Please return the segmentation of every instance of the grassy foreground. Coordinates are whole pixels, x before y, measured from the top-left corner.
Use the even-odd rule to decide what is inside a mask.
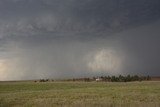
[[[117,83],[107,82],[48,82],[44,83],[24,82],[0,82],[0,107],[53,107],[57,106],[68,107],[72,106],[77,107],[100,107],[98,106],[105,107],[160,107],[160,82],[137,82],[121,83],[115,82]]]

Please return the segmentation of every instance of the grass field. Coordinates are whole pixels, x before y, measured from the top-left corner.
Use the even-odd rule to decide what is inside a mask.
[[[109,82],[48,82],[44,83],[26,82],[0,82],[0,107],[53,107],[60,106],[68,107],[72,106],[77,107],[127,107],[160,107],[160,82],[155,82],[149,81],[151,82],[135,82],[121,83],[115,82],[117,83]]]

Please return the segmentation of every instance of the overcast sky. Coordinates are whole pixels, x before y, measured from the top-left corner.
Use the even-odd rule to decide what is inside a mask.
[[[141,75],[150,75],[155,76],[160,75],[160,4],[160,0],[0,0],[0,80],[15,80],[30,79],[51,78],[56,79],[61,78],[86,77],[104,75],[118,75],[120,74],[125,75],[129,74],[134,75],[134,74]]]

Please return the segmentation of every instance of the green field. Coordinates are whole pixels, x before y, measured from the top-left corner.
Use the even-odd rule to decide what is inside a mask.
[[[130,82],[126,83],[112,82],[47,82],[43,83],[27,82],[0,82],[0,107],[53,107],[60,106],[64,107],[68,107],[72,106],[77,107],[110,107],[160,107],[160,82]]]

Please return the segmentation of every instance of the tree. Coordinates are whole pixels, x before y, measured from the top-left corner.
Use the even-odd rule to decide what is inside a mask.
[[[151,80],[151,78],[148,74],[147,79],[147,80]]]

